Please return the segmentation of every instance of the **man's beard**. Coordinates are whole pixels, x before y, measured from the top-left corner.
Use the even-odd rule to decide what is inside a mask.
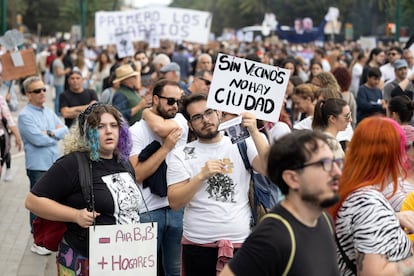
[[[205,140],[209,140],[214,138],[218,136],[220,132],[216,129],[212,131],[208,131],[207,133],[203,133],[202,131],[197,131],[193,129],[193,131],[197,137],[202,139]]]
[[[157,111],[160,116],[165,119],[169,119],[174,118],[177,112],[173,112],[175,113],[173,115],[169,113],[165,110],[164,110],[159,106],[157,106]]]
[[[307,193],[309,194],[301,195],[301,199],[306,202],[311,203],[320,207],[323,208],[331,207],[339,201],[339,195],[335,193],[331,198],[328,198],[321,201],[317,195],[315,194],[311,194]]]

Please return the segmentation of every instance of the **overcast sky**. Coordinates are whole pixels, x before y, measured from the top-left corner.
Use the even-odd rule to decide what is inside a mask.
[[[134,7],[139,8],[144,7],[150,5],[167,5],[171,3],[173,1],[171,0],[124,0],[124,1],[127,5],[131,5]]]

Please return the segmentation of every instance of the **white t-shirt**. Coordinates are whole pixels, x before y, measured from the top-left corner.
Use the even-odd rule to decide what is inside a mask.
[[[291,130],[289,126],[286,123],[279,121],[274,124],[274,125],[269,131],[269,139],[272,144],[273,142],[273,141],[277,140],[283,136],[291,132]]]
[[[409,193],[414,192],[414,185],[407,181],[403,179],[399,178],[398,181],[398,185],[397,190],[393,195],[393,183],[388,184],[382,192],[385,197],[393,208],[395,212],[399,212],[403,203],[403,202]]]
[[[133,144],[130,156],[139,155],[144,148],[155,140],[162,144],[162,139],[155,134],[149,127],[145,120],[142,119],[130,127],[130,130]],[[165,207],[169,205],[167,197],[161,197],[152,193],[151,192],[149,187],[143,189],[142,183],[139,183],[141,188],[144,199],[147,206],[148,210],[146,209],[145,205],[141,208],[140,213],[144,213],[148,211],[153,211]],[[188,128],[187,121],[181,113],[177,113],[177,114],[173,120],[176,121],[182,130],[182,135],[179,141],[177,142],[176,147],[186,144],[188,133]],[[171,152],[167,155],[167,159],[170,156]]]
[[[228,166],[226,174],[217,174],[202,183],[190,202],[185,206],[183,224],[183,236],[192,242],[202,244],[214,242],[221,240],[228,240],[234,243],[242,243],[250,233],[250,225],[251,211],[248,197],[250,174],[245,168],[243,161],[236,144],[232,144],[229,137],[223,136],[219,142],[212,144],[201,143],[197,140],[179,148],[174,149],[167,163],[167,182],[168,186],[190,179],[199,172],[208,160],[224,160]],[[247,154],[250,164],[257,155],[257,151],[252,138],[245,139],[247,146]]]
[[[359,63],[355,63],[355,64],[352,69],[352,79],[351,84],[349,90],[354,94],[352,95],[357,95],[358,89],[360,85],[360,79],[362,75],[363,71],[363,66]]]
[[[387,63],[387,64],[381,66],[380,69],[382,76],[381,74],[381,79],[384,80],[385,85],[386,84],[394,80],[395,78],[395,69],[391,63]]]
[[[344,141],[351,141],[353,134],[353,130],[351,124],[349,123],[347,127],[344,131],[339,131],[336,137],[336,138],[339,142]],[[312,130],[312,124],[313,116],[309,116],[304,119],[296,123],[293,127],[295,129],[299,129],[297,130],[304,129]]]

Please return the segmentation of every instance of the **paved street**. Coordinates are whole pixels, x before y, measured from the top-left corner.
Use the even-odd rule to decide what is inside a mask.
[[[25,166],[24,152],[18,152],[12,140],[12,166],[13,180],[9,182],[3,181],[3,175],[0,181],[0,212],[1,216],[0,223],[0,275],[4,275],[11,276],[15,275],[22,276],[49,276],[56,275],[55,257],[53,255],[46,257],[37,255],[29,251],[33,241],[29,226],[29,213],[24,206],[24,201],[29,189],[29,181],[26,175]],[[20,101],[20,108],[26,104],[26,98],[18,94]],[[48,91],[48,97],[47,106],[52,107],[52,94]],[[18,112],[13,112],[16,122]]]

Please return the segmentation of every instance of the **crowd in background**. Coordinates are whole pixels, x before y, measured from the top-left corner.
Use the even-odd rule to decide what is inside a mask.
[[[34,82],[43,82],[48,93],[54,93],[54,113],[64,119],[67,128],[72,128],[79,115],[86,112],[91,104],[100,103],[114,106],[130,126],[130,130],[143,129],[152,131],[149,136],[160,137],[169,147],[159,161],[163,161],[176,144],[194,143],[197,138],[207,140],[203,135],[204,129],[197,129],[194,122],[215,119],[216,113],[202,105],[196,107],[203,112],[191,118],[192,97],[199,94],[208,97],[214,73],[214,64],[218,53],[224,53],[271,65],[288,69],[290,76],[285,95],[280,117],[271,122],[257,121],[257,125],[252,125],[250,116],[243,114],[243,120],[253,134],[259,129],[271,146],[282,137],[300,130],[316,130],[324,133],[327,143],[333,154],[330,164],[320,163],[325,171],[333,170],[341,160],[345,160],[344,173],[339,182],[339,192],[341,199],[331,210],[335,224],[338,228],[338,263],[342,275],[352,275],[354,268],[347,263],[356,263],[359,254],[369,255],[372,261],[364,266],[357,264],[357,268],[367,272],[377,270],[375,263],[385,265],[408,258],[411,245],[399,225],[410,231],[414,230],[414,212],[400,212],[402,206],[409,206],[410,192],[414,191],[413,184],[414,134],[413,119],[414,103],[414,58],[409,46],[396,43],[385,45],[378,43],[373,49],[363,49],[359,42],[292,44],[267,40],[248,43],[235,41],[215,42],[204,45],[182,42],[162,41],[159,48],[151,49],[146,42],[135,42],[135,55],[120,58],[114,45],[102,47],[95,46],[92,39],[75,43],[63,41],[40,39],[41,43],[27,42],[23,47],[34,48],[40,79]],[[7,124],[4,132],[11,132],[21,148],[21,139],[15,123],[10,118],[7,103],[11,104],[13,88],[19,86],[21,80],[15,80],[12,85],[7,81],[0,87],[6,94],[0,97],[1,118],[6,118]],[[358,236],[360,230],[381,228],[377,221],[391,225],[389,231],[377,230],[384,236],[367,238]],[[159,271],[176,271],[171,254],[160,257]],[[8,140],[1,138],[0,143],[2,163],[10,164]],[[188,221],[184,228],[184,247],[199,244],[185,229],[193,230]],[[260,156],[264,147],[255,135],[249,146],[260,145],[256,152],[248,152],[252,156]],[[389,168],[368,161],[384,158],[392,159]],[[395,236],[399,247],[386,251],[383,246]],[[36,96],[25,93],[42,94],[43,86],[34,90],[20,89],[30,99]],[[197,269],[188,264],[194,261],[190,255],[195,252],[187,248],[187,269]],[[174,118],[183,130],[187,121],[190,127],[181,133],[177,124],[170,127],[169,120]],[[42,255],[50,254],[47,249],[35,247],[32,251]],[[132,159],[141,165],[140,153],[136,147]],[[371,205],[361,208],[356,201],[365,198]],[[150,212],[170,207],[171,203],[164,202]],[[135,167],[138,183],[150,176],[141,177],[139,170]],[[369,208],[380,208],[381,213],[369,215]],[[227,113],[218,111],[217,118],[224,121]],[[184,203],[174,197],[180,207],[172,209],[187,208]],[[164,87],[174,86],[174,92],[165,92]],[[191,99],[182,110],[182,100]],[[386,261],[377,259],[377,255],[386,255]],[[143,199],[151,200],[152,189]],[[355,232],[348,233],[343,229],[350,229],[350,222]],[[48,131],[45,135],[53,138],[55,134]],[[181,113],[185,116],[177,120],[175,115]],[[351,216],[357,217],[358,221],[348,221]],[[195,100],[196,103],[206,101],[202,97]],[[117,113],[113,109],[101,112]],[[143,120],[148,126],[139,125]],[[6,135],[0,130],[0,138]],[[370,171],[378,175],[370,177]],[[258,163],[252,163],[260,170]],[[161,197],[167,197],[165,190]],[[171,141],[176,133],[176,141]],[[398,271],[394,267],[388,271]],[[166,251],[163,244],[160,250]],[[118,114],[113,117],[119,121]],[[192,153],[185,153],[186,158]]]

